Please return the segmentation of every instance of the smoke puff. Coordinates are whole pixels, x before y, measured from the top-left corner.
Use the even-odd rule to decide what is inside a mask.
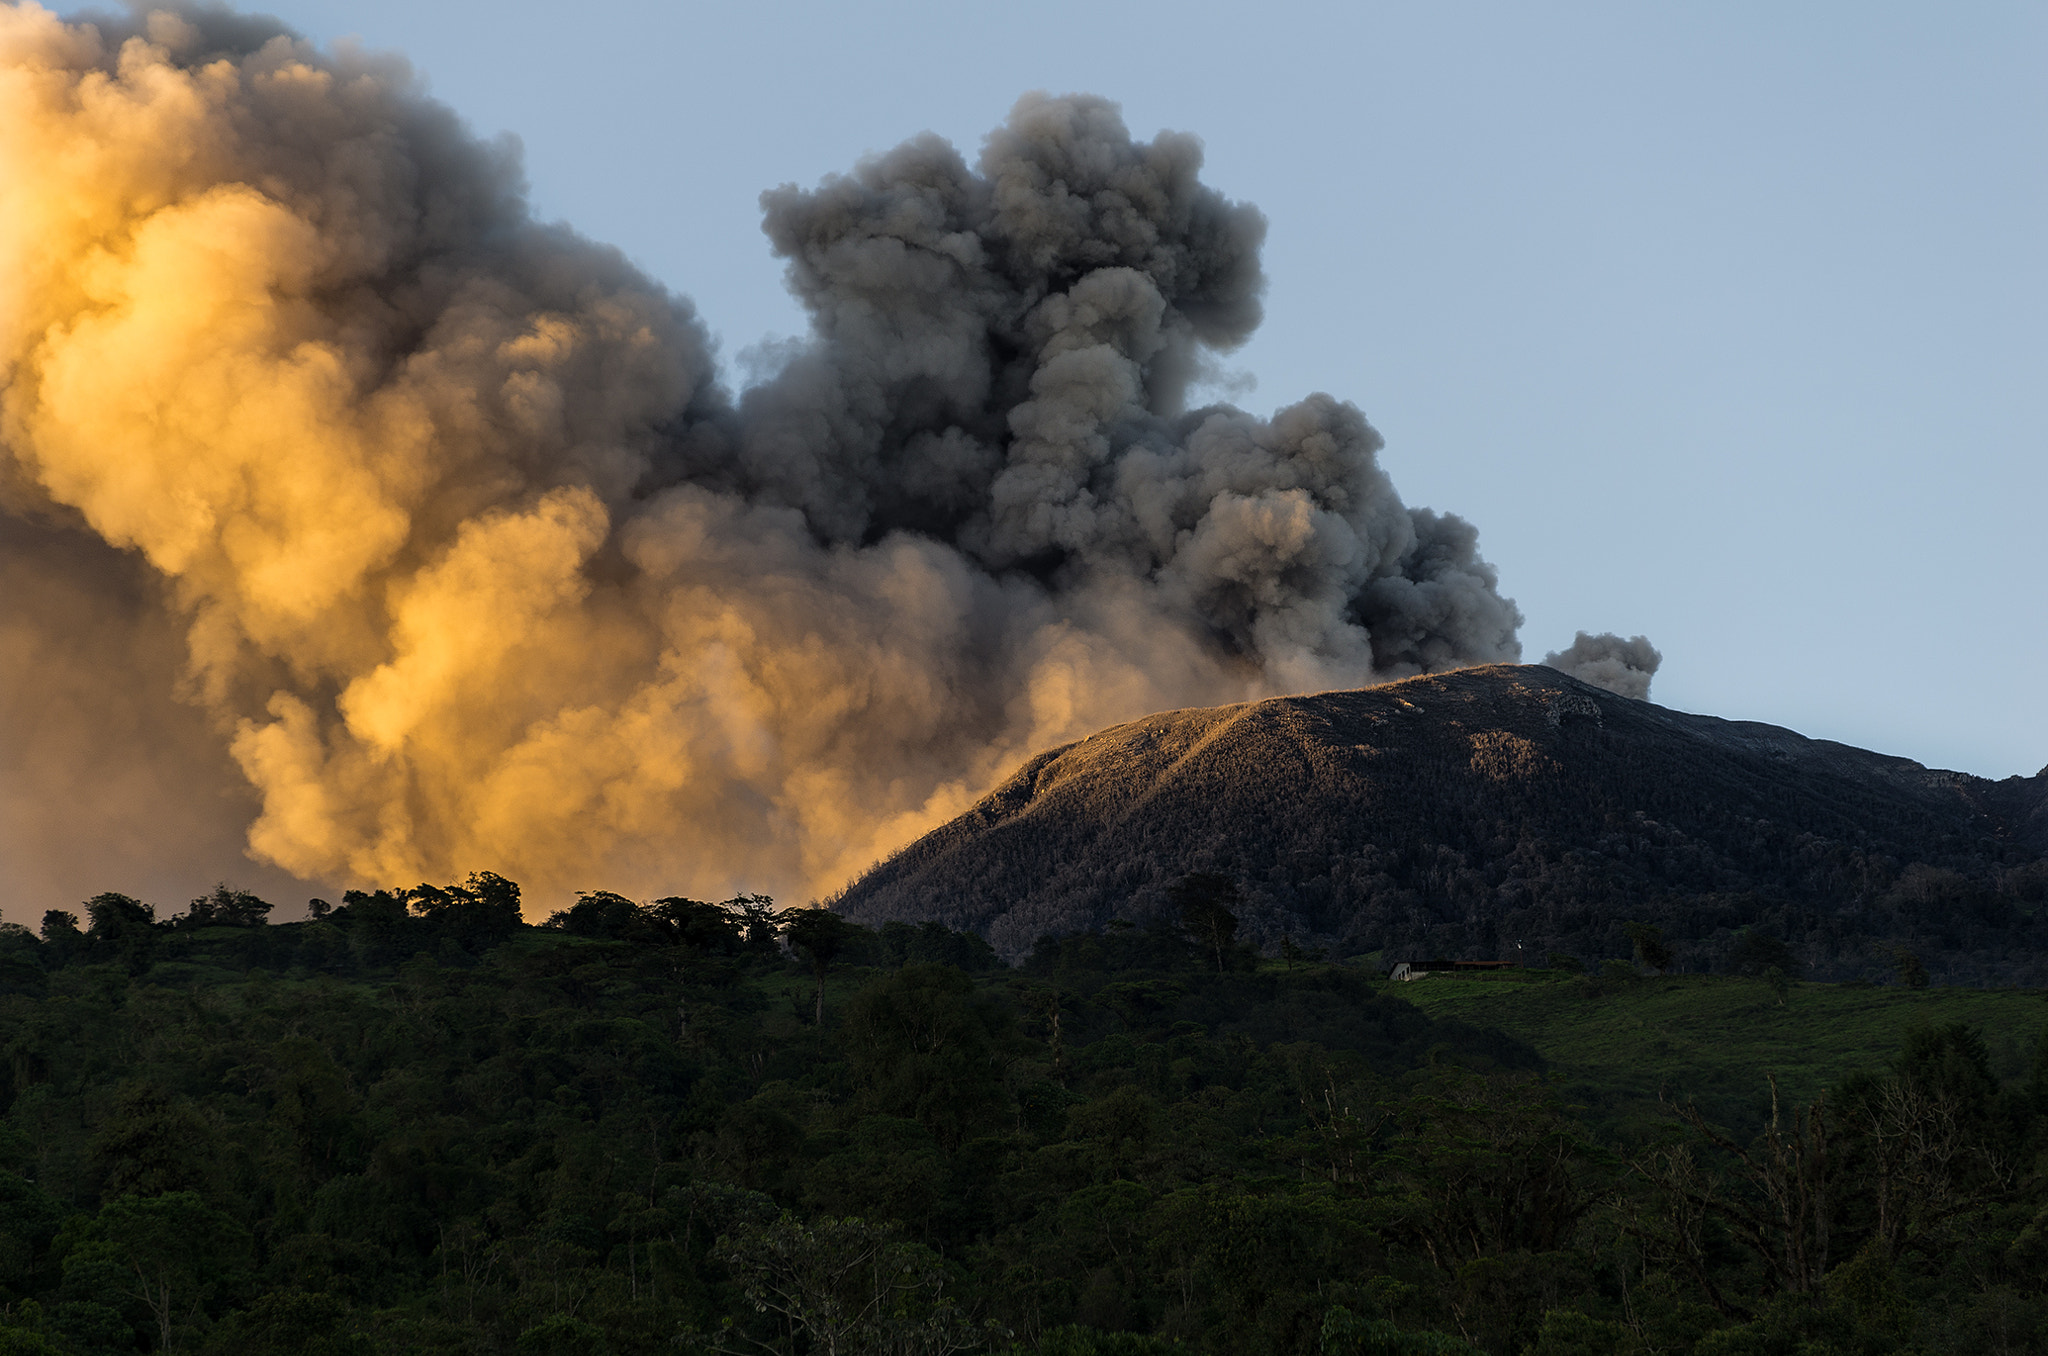
[[[1620,695],[1640,700],[1647,700],[1652,678],[1663,656],[1641,635],[1626,639],[1611,633],[1595,635],[1580,631],[1567,651],[1547,653],[1543,663],[1566,674]]]
[[[74,591],[115,594],[148,575],[155,609],[117,611],[137,637],[183,630],[182,694],[198,705],[261,803],[247,838],[253,856],[309,879],[387,883],[493,868],[548,890],[823,890],[969,802],[1029,751],[1153,709],[1342,685],[1519,656],[1518,615],[1461,519],[1405,507],[1375,460],[1382,440],[1354,407],[1318,394],[1263,419],[1227,406],[1186,408],[1191,381],[1260,321],[1262,217],[1200,183],[1200,143],[1178,133],[1135,142],[1108,101],[1027,96],[974,164],[928,135],[820,184],[764,194],[765,229],[813,323],[811,337],[736,400],[721,388],[694,312],[606,248],[530,219],[512,149],[476,141],[394,59],[318,52],[267,21],[204,11],[151,14],[134,26],[66,24],[31,4],[0,10],[0,277],[0,508],[98,539],[66,578]],[[65,626],[64,612],[10,592],[0,608],[18,635]],[[7,719],[53,721],[82,740],[91,718],[54,705]],[[132,639],[110,625],[97,643],[111,673]]]

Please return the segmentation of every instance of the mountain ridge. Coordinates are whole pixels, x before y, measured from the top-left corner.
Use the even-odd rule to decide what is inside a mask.
[[[1763,724],[1681,712],[1608,692],[1544,666],[1491,665],[1354,689],[1152,714],[1036,755],[974,807],[886,860],[844,890],[834,905],[861,922],[929,918],[982,933],[1006,956],[1021,956],[1038,937],[1158,912],[1165,887],[1188,870],[1220,870],[1243,883],[1245,933],[1257,942],[1509,959],[1557,949],[1590,960],[1626,952],[1621,921],[1657,922],[1690,968],[1713,966],[1746,928],[1778,932],[1815,973],[1854,977],[1885,973],[1896,945],[1927,953],[1930,970],[1958,982],[2047,978],[2048,932],[2033,936],[2048,886],[2048,773],[1996,782]]]

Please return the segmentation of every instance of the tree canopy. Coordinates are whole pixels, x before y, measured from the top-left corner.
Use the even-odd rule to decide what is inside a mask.
[[[2047,1186],[2031,1169],[2048,1144],[2048,1045],[2030,1070],[1999,1072],[1975,1028],[1935,1024],[1813,1101],[1778,1100],[1760,1070],[1751,1128],[1730,1128],[1674,1099],[1661,1126],[1615,1133],[1565,1097],[1537,1052],[1498,1033],[1428,1017],[1371,969],[1307,957],[1259,958],[1211,910],[1231,911],[1222,885],[1195,880],[1179,914],[1041,940],[1019,966],[1001,966],[983,940],[929,923],[866,928],[822,910],[588,892],[539,928],[517,921],[515,885],[478,875],[460,885],[357,892],[314,921],[190,924],[121,895],[87,902],[89,924],[0,931],[0,1353],[717,1353],[1500,1353],[1883,1353],[2029,1349],[2048,1318]],[[1653,981],[1586,978],[1587,1001],[1623,1005]]]

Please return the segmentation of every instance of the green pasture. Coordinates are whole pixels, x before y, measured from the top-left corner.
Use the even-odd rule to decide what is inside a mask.
[[[2007,1081],[2028,1077],[2048,1022],[2048,991],[1884,987],[1794,983],[1781,995],[1762,979],[1715,976],[1678,976],[1618,980],[1544,971],[1518,971],[1495,975],[1438,975],[1389,987],[1430,1014],[1502,1030],[1540,1051],[1571,1098],[1585,1106],[1590,1120],[1611,1133],[1640,1134],[1671,1118],[1662,1103],[1694,1102],[1709,1118],[1733,1128],[1755,1128],[1769,1113],[1770,1079],[1775,1077],[1783,1104],[1807,1103],[1847,1075],[1885,1067],[1913,1027],[1965,1022],[1983,1032],[1994,1070]]]

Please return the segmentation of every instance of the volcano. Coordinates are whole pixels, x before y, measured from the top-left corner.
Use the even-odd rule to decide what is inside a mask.
[[[1993,782],[1760,724],[1678,712],[1606,691],[1542,666],[1486,665],[1370,687],[1152,715],[1039,754],[971,810],[901,850],[849,886],[833,903],[856,921],[933,920],[980,933],[1011,959],[1027,953],[1037,938],[1161,916],[1166,888],[1189,871],[1218,871],[1239,882],[1242,936],[1271,950],[1286,940],[1335,953],[1545,962],[1555,953],[1589,963],[1630,954],[1625,922],[1656,924],[1685,970],[1731,966],[1766,936],[1814,978],[1888,977],[1903,947],[1945,983],[2048,982],[2048,773]]]

